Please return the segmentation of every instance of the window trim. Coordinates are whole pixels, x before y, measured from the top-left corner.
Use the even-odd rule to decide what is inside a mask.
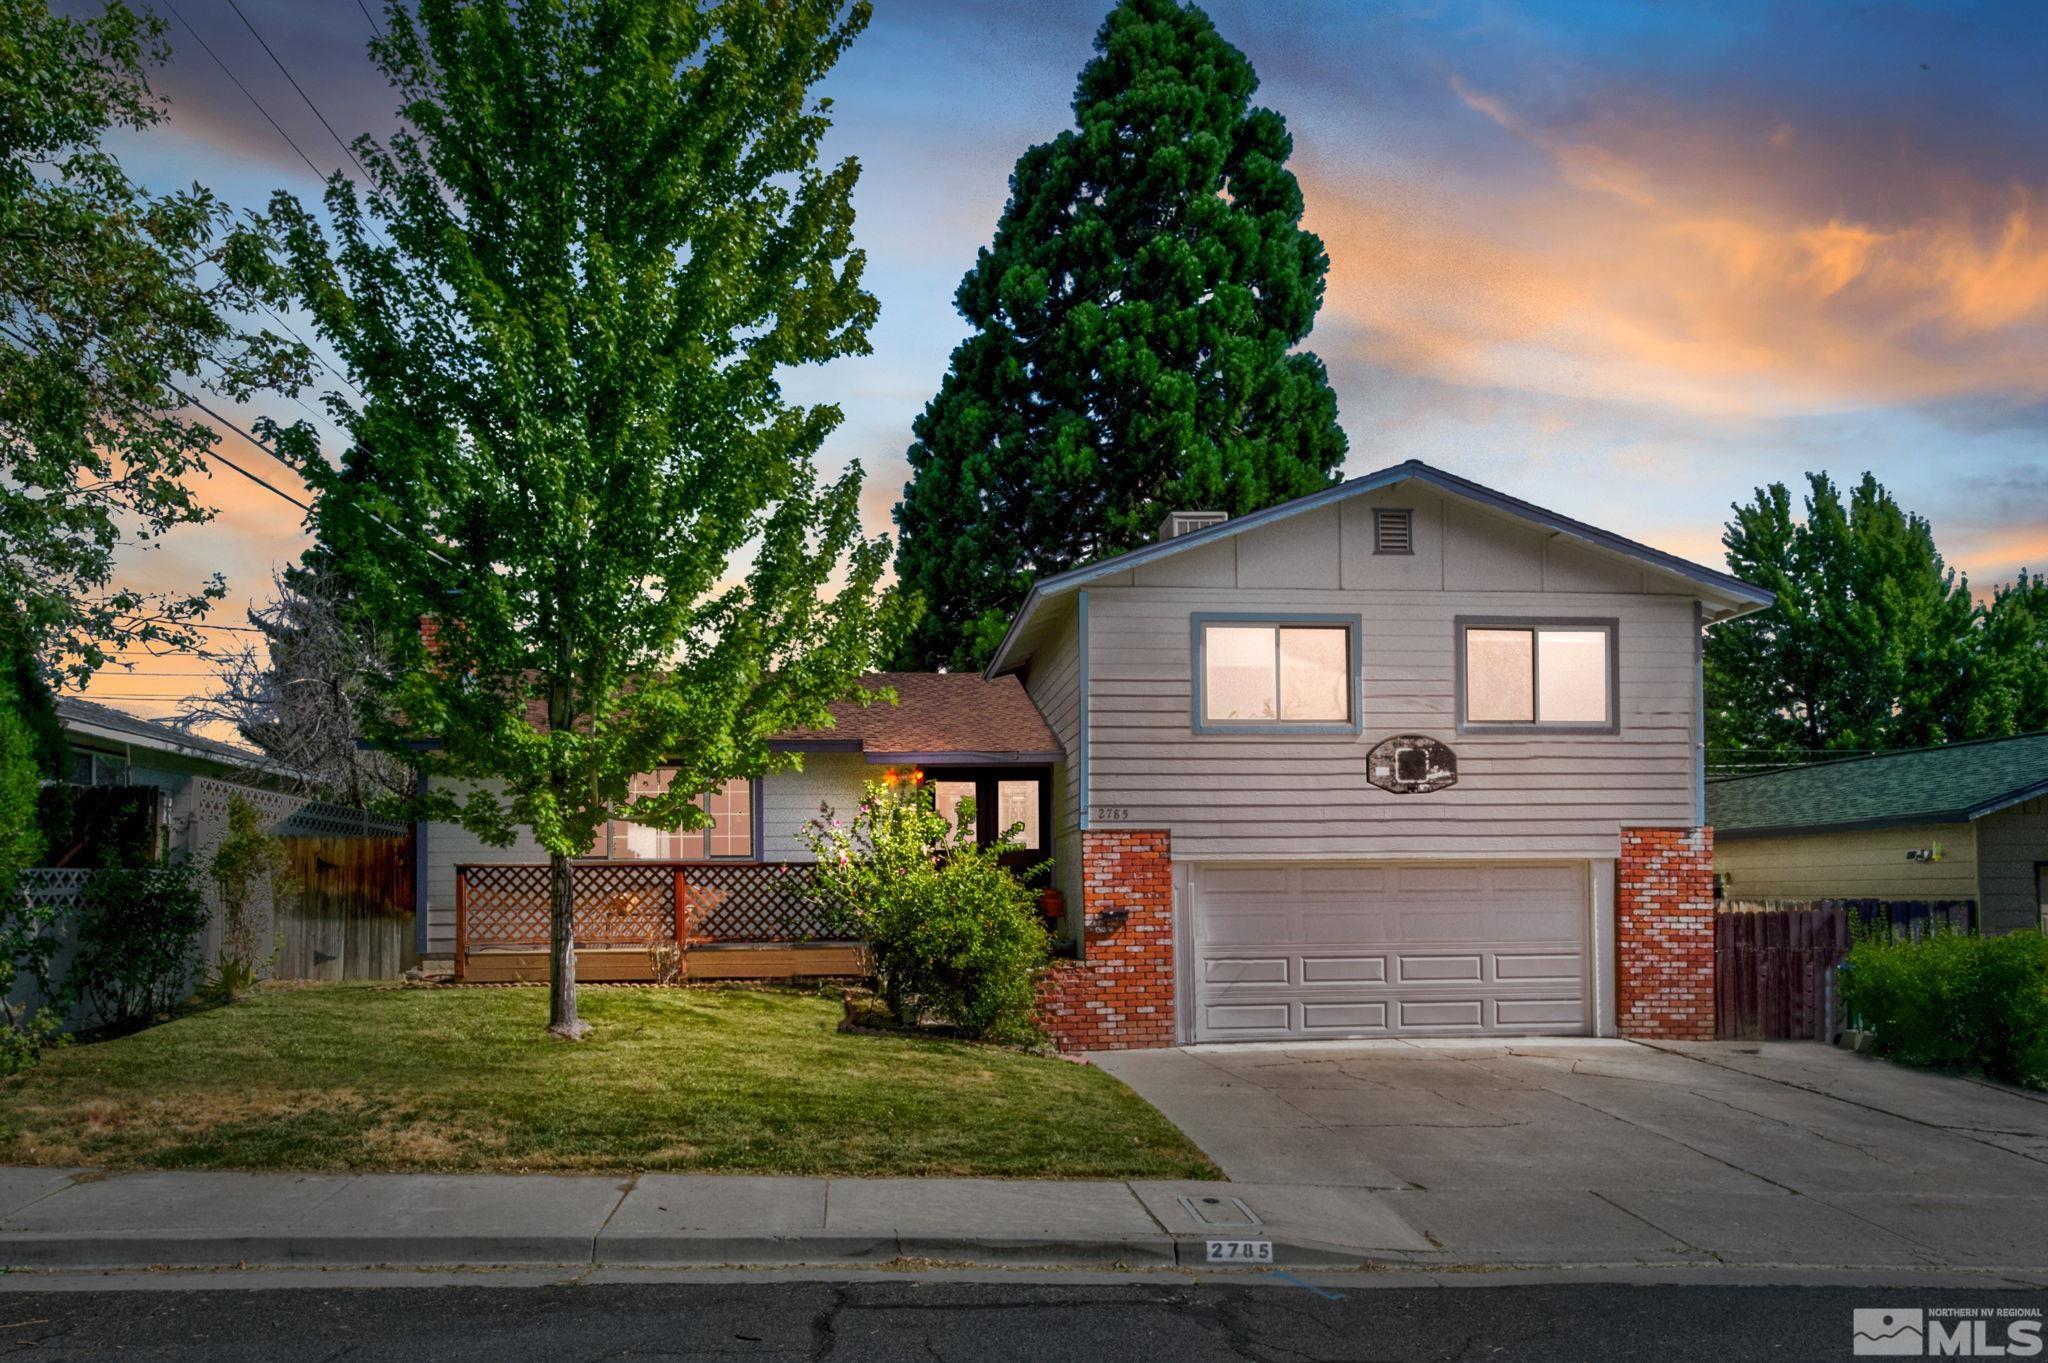
[[[1454,616],[1455,729],[1458,734],[1530,734],[1618,735],[1621,731],[1620,644],[1619,617],[1488,616]],[[1539,717],[1532,721],[1472,721],[1467,714],[1467,632],[1474,629],[1522,629],[1537,634],[1546,629],[1573,630],[1603,630],[1607,636],[1607,720],[1600,723],[1577,721],[1544,721]],[[1532,706],[1540,706],[1540,641],[1532,637]]]
[[[1276,734],[1319,736],[1358,736],[1363,730],[1362,619],[1360,615],[1270,612],[1196,612],[1191,614],[1191,727],[1194,734]],[[1211,624],[1264,625],[1279,628],[1294,626],[1342,627],[1346,632],[1349,720],[1344,722],[1320,721],[1254,721],[1240,720],[1212,721],[1205,719],[1206,627]]]
[[[750,851],[741,855],[721,855],[710,852],[709,828],[694,830],[704,835],[705,854],[700,858],[624,858],[614,856],[611,851],[611,828],[616,823],[633,823],[624,819],[608,819],[603,826],[603,854],[590,856],[581,860],[625,864],[640,863],[663,864],[701,864],[712,862],[727,864],[757,863],[764,861],[764,829],[761,814],[762,779],[758,777],[744,778],[750,786]],[[698,798],[703,800],[710,792],[700,792]]]

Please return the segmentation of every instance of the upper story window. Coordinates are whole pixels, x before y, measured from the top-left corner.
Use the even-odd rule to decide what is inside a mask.
[[[1539,731],[1618,732],[1616,623],[1608,620],[1533,620],[1460,618],[1457,623],[1459,703],[1458,726],[1461,731]]]
[[[1355,617],[1300,617],[1267,621],[1230,616],[1197,616],[1194,621],[1196,666],[1195,724],[1198,731],[1281,728],[1323,732],[1354,732],[1358,723],[1356,692],[1358,623]]]
[[[752,860],[755,855],[756,791],[752,780],[736,780],[697,798],[712,820],[711,828],[670,831],[647,827],[622,820],[610,821],[599,855],[622,860],[700,861],[705,860]],[[635,797],[660,793],[668,788],[676,772],[666,768],[634,777],[630,788]]]

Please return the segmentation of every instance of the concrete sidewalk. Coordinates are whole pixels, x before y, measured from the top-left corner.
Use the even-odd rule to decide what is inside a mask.
[[[1530,1268],[1563,1266],[1623,1274],[1648,1267],[1853,1272],[1874,1280],[1941,1272],[2048,1285],[2048,1240],[2010,1223],[2039,1212],[2038,1204],[1979,1204],[1989,1236],[1945,1224],[1946,1235],[1895,1238],[1865,1223],[1854,1235],[1802,1198],[1672,1189],[1655,1216],[1571,1190],[1499,1200],[1460,1190],[1342,1188],[1293,1184],[797,1178],[704,1175],[578,1176],[145,1173],[116,1175],[41,1169],[0,1169],[0,1270],[251,1266],[682,1267],[888,1264],[922,1260],[961,1266],[1124,1269],[1207,1266],[1211,1239],[1270,1243],[1272,1267]]]
[[[1271,1242],[1278,1263],[1340,1266],[1431,1254],[1430,1242],[1369,1191],[1192,1182],[1034,1182],[1005,1180],[804,1178],[651,1174],[628,1178],[533,1175],[305,1175],[238,1173],[144,1173],[113,1175],[46,1169],[0,1169],[0,1268],[262,1265],[706,1265],[882,1262],[921,1259],[1000,1265],[1131,1267],[1205,1262],[1210,1237]]]

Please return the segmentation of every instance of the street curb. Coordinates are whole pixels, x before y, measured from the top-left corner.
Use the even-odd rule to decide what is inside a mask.
[[[878,1264],[900,1260],[1047,1268],[1206,1267],[1206,1237],[1159,1235],[1100,1238],[1006,1236],[968,1237],[938,1233],[801,1234],[753,1235],[724,1232],[634,1232],[591,1235],[349,1235],[236,1232],[215,1235],[150,1232],[17,1232],[0,1234],[0,1269],[124,1269],[166,1267],[448,1265],[477,1267],[580,1266],[716,1267],[729,1265]],[[1274,1239],[1273,1267],[1353,1267],[1413,1261],[1404,1251],[1362,1251],[1317,1242]]]

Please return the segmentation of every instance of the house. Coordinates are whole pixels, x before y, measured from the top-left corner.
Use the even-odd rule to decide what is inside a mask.
[[[578,866],[579,977],[645,979],[649,937],[674,931],[675,865],[693,866],[692,881],[720,900],[718,911],[697,923],[690,970],[694,976],[853,973],[859,960],[841,945],[802,941],[815,933],[800,904],[759,871],[808,861],[799,832],[825,809],[850,817],[869,783],[914,776],[933,785],[941,811],[952,817],[963,799],[973,799],[979,834],[985,842],[1021,824],[1009,864],[1024,872],[1049,858],[1053,772],[1064,751],[1018,680],[973,674],[877,673],[863,679],[864,688],[896,699],[833,704],[834,728],[781,734],[770,747],[800,755],[801,768],[730,784],[699,798],[713,822],[708,830],[668,832],[615,820]],[[545,978],[545,854],[524,831],[510,848],[493,848],[459,825],[437,822],[419,824],[418,950],[430,964],[454,964],[465,979]],[[642,789],[660,789],[668,774],[657,771],[640,779]]]
[[[151,786],[173,795],[195,776],[245,778],[264,769],[265,757],[253,750],[196,735],[169,724],[145,719],[109,705],[75,696],[58,696],[55,705],[71,755],[70,784],[81,786]]]
[[[716,919],[703,944],[742,939],[749,923],[799,914],[751,864],[802,860],[794,830],[823,803],[846,811],[874,773],[921,770],[947,801],[972,789],[988,825],[1023,821],[1080,927],[1076,954],[1047,977],[1040,1015],[1062,1046],[1094,1048],[1240,1040],[1428,1035],[1712,1035],[1712,838],[1705,826],[1701,629],[1770,604],[1767,591],[1412,460],[1251,515],[1169,514],[1156,543],[1036,583],[983,676],[888,675],[900,705],[841,709],[838,729],[785,737],[804,768],[705,797],[717,824],[707,837],[616,827],[586,874],[592,919],[625,945]],[[531,906],[544,898],[535,848],[517,849],[518,867],[457,869],[502,855],[440,824],[426,835],[428,955],[454,952],[463,925],[522,916],[520,930],[495,929],[502,947],[545,945]]]
[[[69,781],[45,789],[43,821],[49,844],[43,851],[46,865],[58,868],[91,867],[108,856],[123,857],[156,851],[178,838],[177,814],[196,780],[215,778],[247,782],[260,778],[266,762],[260,753],[184,731],[172,725],[142,718],[112,706],[73,696],[59,696],[55,704],[70,756]]]
[[[1716,831],[1715,868],[1729,897],[1744,899],[1856,898],[1977,901],[1982,930],[1996,934],[2048,926],[2048,732],[1872,755],[1718,779],[1708,787],[1708,813]]]

